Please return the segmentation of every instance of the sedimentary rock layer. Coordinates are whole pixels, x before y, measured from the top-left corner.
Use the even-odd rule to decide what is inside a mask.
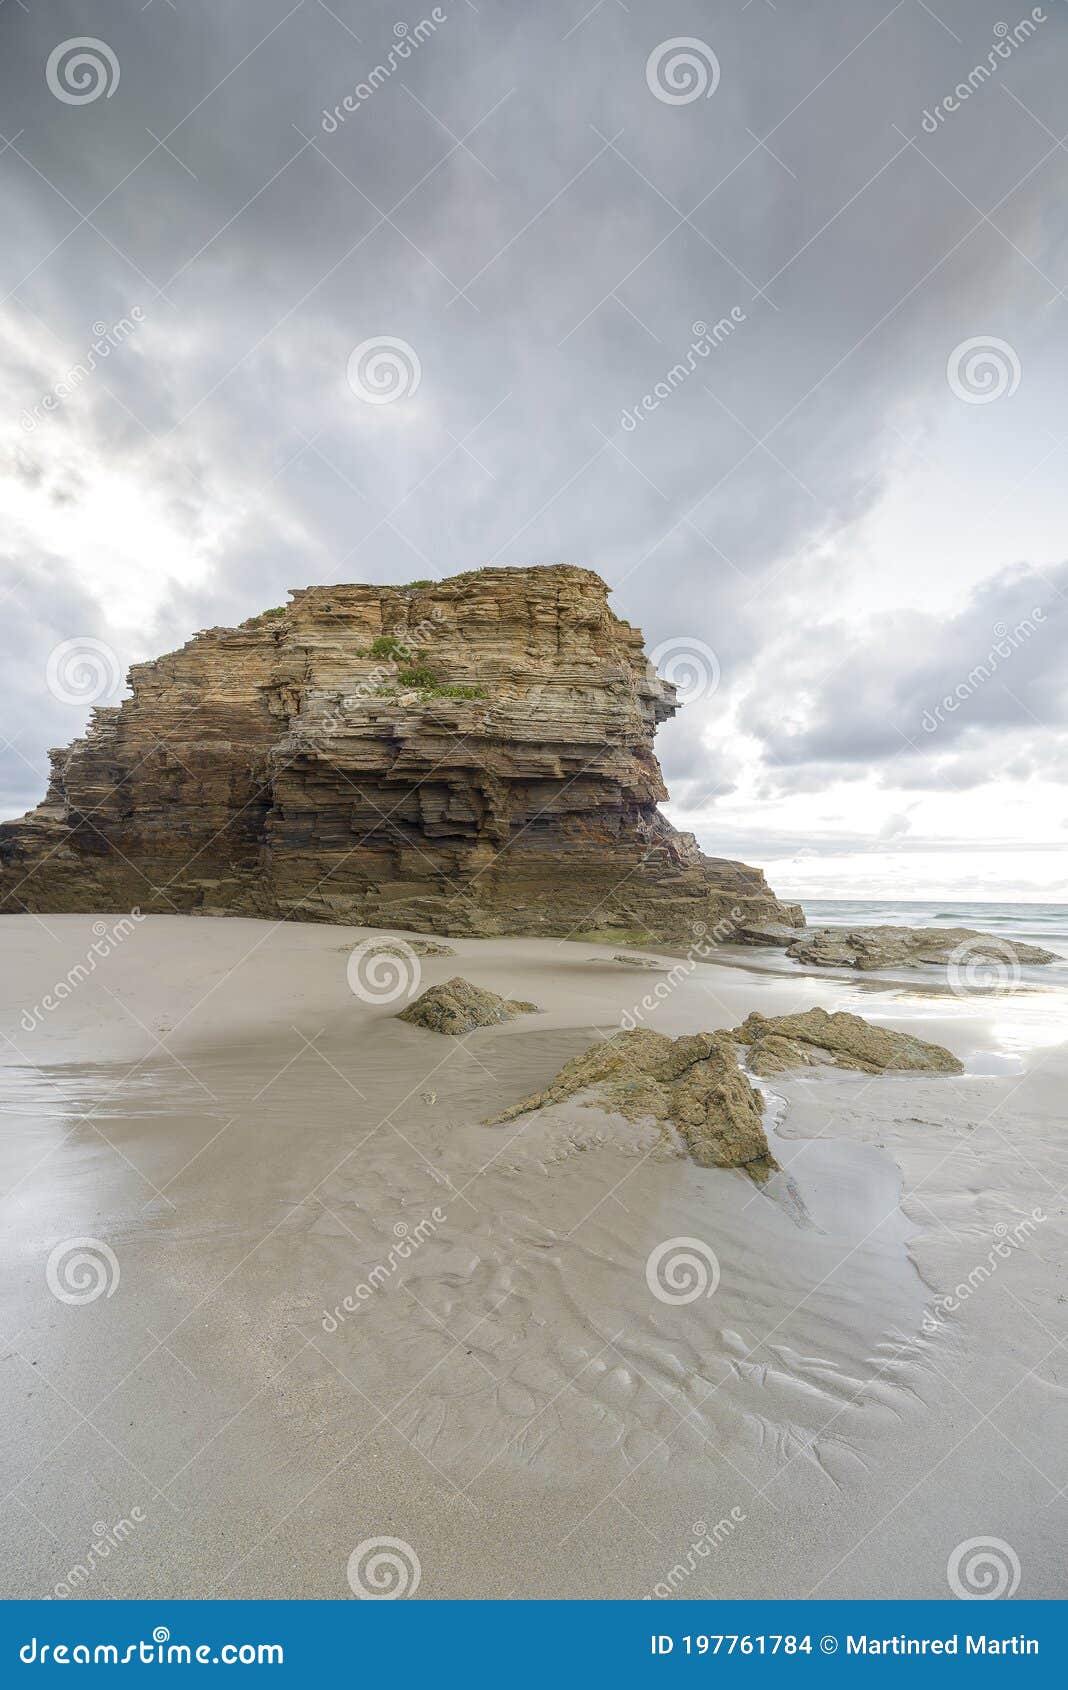
[[[829,1065],[873,1074],[910,1071],[962,1074],[964,1065],[946,1048],[901,1031],[881,1027],[847,1012],[830,1013],[818,1007],[807,1011],[768,1018],[755,1011],[728,1036],[747,1047],[747,1064],[752,1072],[765,1077],[799,1066]]]
[[[799,962],[823,966],[844,966],[865,970],[895,966],[950,965],[980,971],[982,963],[990,964],[996,984],[996,970],[1020,964],[1043,965],[1059,960],[1055,954],[1044,948],[966,928],[910,928],[885,925],[865,928],[830,928],[809,930],[801,937],[788,941],[787,954]]]
[[[757,869],[701,855],[692,836],[676,832],[656,810],[666,793],[652,745],[656,726],[675,712],[675,689],[652,671],[639,632],[612,614],[601,578],[582,568],[485,569],[408,589],[354,585],[308,588],[237,628],[203,631],[178,651],[130,670],[131,697],[117,707],[97,709],[85,738],[55,753],[46,801],[22,820],[0,825],[0,910],[152,910],[313,919],[441,933],[591,933],[686,942],[697,932],[776,923],[803,926],[800,910],[777,902]]]

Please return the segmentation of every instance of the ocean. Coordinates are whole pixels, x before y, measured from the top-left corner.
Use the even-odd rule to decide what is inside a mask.
[[[1048,903],[1005,903],[938,900],[801,900],[809,926],[858,926],[897,925],[916,927],[965,927],[1042,946],[1068,959],[1068,905]]]

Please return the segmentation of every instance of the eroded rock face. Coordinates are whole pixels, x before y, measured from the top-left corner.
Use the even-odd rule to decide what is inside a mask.
[[[967,968],[986,961],[995,967],[1017,964],[1046,964],[1059,960],[1055,954],[1042,948],[969,929],[908,928],[882,925],[868,928],[810,929],[787,945],[787,954],[799,961],[813,965],[848,967],[864,970],[893,966],[948,965],[955,962]]]
[[[832,1014],[818,1007],[804,1012],[769,1018],[754,1012],[728,1036],[747,1048],[747,1063],[751,1071],[763,1077],[773,1075],[795,1067],[823,1064],[875,1074],[896,1071],[963,1073],[963,1064],[945,1048],[902,1032],[879,1027],[845,1011]]]
[[[505,1023],[524,1013],[538,1013],[538,1006],[521,1000],[508,1000],[491,991],[476,986],[458,976],[446,982],[430,987],[401,1012],[397,1019],[441,1034],[462,1035],[478,1028]]]
[[[728,937],[738,925],[804,925],[799,908],[777,902],[757,869],[701,855],[691,835],[677,833],[656,809],[666,793],[652,746],[655,726],[675,712],[675,689],[651,671],[639,632],[612,614],[601,578],[579,567],[484,570],[410,588],[348,585],[297,590],[289,604],[232,629],[208,629],[176,652],[130,670],[131,699],[97,712],[85,738],[54,754],[49,794],[37,811],[0,827],[0,910],[67,911],[140,909],[321,920],[449,934],[540,933],[688,942],[696,929]]]
[[[736,1050],[728,1034],[704,1033],[674,1038],[642,1028],[614,1035],[565,1064],[549,1087],[511,1107],[489,1124],[500,1124],[573,1098],[588,1107],[617,1112],[633,1121],[650,1118],[679,1132],[696,1164],[706,1167],[742,1167],[759,1181],[777,1166],[769,1150],[763,1124],[763,1101],[738,1066]]]

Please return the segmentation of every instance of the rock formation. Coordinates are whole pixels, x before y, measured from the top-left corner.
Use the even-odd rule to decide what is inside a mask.
[[[397,1015],[399,1020],[442,1034],[461,1035],[477,1029],[514,1020],[519,1014],[538,1013],[538,1006],[521,1000],[508,1000],[493,992],[476,986],[458,976],[443,983],[430,987]]]
[[[799,1066],[829,1065],[874,1074],[896,1071],[922,1071],[958,1074],[964,1072],[961,1062],[943,1047],[902,1032],[880,1027],[848,1012],[831,1013],[819,1008],[770,1018],[754,1012],[728,1036],[747,1047],[747,1066],[756,1075],[769,1076]]]
[[[0,910],[196,912],[339,922],[449,934],[539,933],[687,943],[695,931],[729,937],[739,926],[804,925],[799,908],[778,903],[758,870],[701,855],[692,836],[676,832],[656,810],[666,793],[652,746],[656,725],[675,712],[675,688],[653,673],[638,632],[612,613],[601,578],[579,567],[489,568],[407,588],[347,585],[296,590],[290,603],[233,628],[203,631],[179,651],[130,669],[132,696],[117,707],[97,708],[85,738],[53,754],[50,790],[38,810],[0,827]]]
[[[887,925],[862,928],[811,929],[787,944],[787,954],[796,960],[812,965],[853,967],[859,970],[927,964],[945,966],[953,963],[968,969],[987,963],[994,970],[1017,964],[1046,964],[1059,960],[1056,954],[1035,946],[965,928],[911,928]]]
[[[616,1112],[633,1121],[652,1119],[666,1128],[673,1127],[685,1143],[693,1160],[702,1167],[741,1167],[759,1182],[777,1167],[768,1146],[763,1123],[763,1099],[739,1068],[736,1049],[727,1033],[702,1033],[674,1038],[642,1028],[616,1034],[568,1062],[545,1090],[523,1100],[487,1124],[502,1124],[573,1098],[587,1107]]]

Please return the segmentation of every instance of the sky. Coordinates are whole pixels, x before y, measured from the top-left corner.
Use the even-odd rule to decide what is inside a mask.
[[[202,627],[238,622],[308,583],[433,579],[487,564],[577,563],[598,570],[685,703],[657,738],[674,820],[711,852],[759,864],[783,896],[1068,900],[1068,547],[1066,543],[1068,156],[1063,110],[1068,34],[1065,0],[1028,9],[1018,0],[717,0],[451,0],[440,6],[304,0],[3,0],[0,16],[0,816],[20,815],[44,794],[48,750],[81,733],[91,704],[118,700],[128,664],[176,647]]]

